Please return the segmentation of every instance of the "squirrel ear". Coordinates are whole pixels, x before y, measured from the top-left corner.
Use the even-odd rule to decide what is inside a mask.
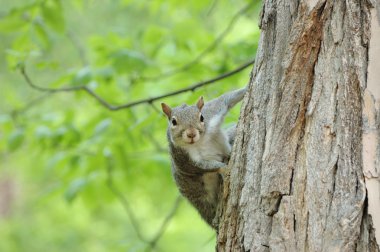
[[[197,106],[200,111],[204,105],[204,103],[203,96],[201,96],[197,102],[196,106]]]
[[[166,114],[169,119],[171,118],[171,109],[167,104],[163,103],[161,103],[162,111]]]

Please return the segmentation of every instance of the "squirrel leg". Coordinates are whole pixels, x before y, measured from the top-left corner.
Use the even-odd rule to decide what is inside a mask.
[[[221,168],[226,166],[226,164],[222,162],[214,160],[203,160],[195,162],[195,165],[200,168],[209,172],[216,172],[220,170]]]
[[[225,130],[224,129],[224,133],[226,136],[230,145],[230,146],[234,146],[233,145],[235,139],[236,133],[236,129],[237,125],[235,124],[233,125]]]

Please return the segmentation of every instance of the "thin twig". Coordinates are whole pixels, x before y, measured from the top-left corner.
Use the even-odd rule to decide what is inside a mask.
[[[140,227],[136,218],[132,210],[128,201],[124,196],[113,183],[113,170],[112,163],[110,158],[107,158],[107,184],[109,188],[118,199],[121,203],[125,210],[129,218],[138,238],[142,241],[146,243],[150,243],[149,242],[142,234]]]
[[[34,106],[42,102],[47,98],[50,97],[48,96],[50,95],[45,93],[31,100],[25,104],[20,108],[14,109],[8,113],[16,117],[20,114],[24,113],[25,112]]]
[[[139,81],[140,80],[155,80],[155,81],[164,79],[171,76],[176,74],[187,70],[199,62],[204,57],[215,49],[222,40],[226,37],[237,21],[241,15],[242,15],[250,9],[253,5],[254,1],[250,1],[250,3],[246,5],[237,12],[232,18],[225,29],[219,34],[215,40],[196,57],[191,61],[177,68],[172,69],[167,71],[167,72],[160,74],[156,76],[140,77]]]
[[[167,153],[165,149],[165,148],[162,147],[162,143],[161,143],[158,141],[156,139],[153,134],[152,134],[150,130],[143,129],[142,131],[143,135],[145,135],[148,140],[149,138],[149,140],[156,149],[156,152],[159,153]],[[157,113],[161,113],[159,110]]]
[[[154,103],[151,103],[149,104],[155,112],[159,113],[162,111],[156,107]]]
[[[240,72],[253,64],[255,60],[250,60],[233,70],[208,80],[198,82],[186,88],[182,89],[158,96],[150,98],[140,100],[120,105],[112,105],[99,96],[92,90],[88,87],[83,85],[81,86],[66,87],[60,88],[48,88],[42,87],[35,85],[26,72],[24,65],[20,67],[21,74],[22,74],[26,82],[33,88],[40,91],[45,92],[54,93],[63,92],[84,91],[94,98],[98,102],[103,106],[109,110],[114,111],[133,107],[142,104],[146,103],[150,104],[158,100],[191,91],[194,91],[199,88],[216,82],[229,77]]]
[[[111,110],[118,110],[118,108],[112,105],[111,105],[93,91],[88,87],[83,85],[79,86],[67,87],[52,89],[54,88],[47,88],[38,86],[33,83],[26,72],[25,67],[21,65],[20,69],[21,73],[28,84],[33,88],[40,91],[45,92],[52,93],[65,92],[80,91],[84,91],[86,92],[95,99],[102,105],[108,109]]]
[[[84,67],[89,65],[89,61],[88,61],[85,48],[81,42],[79,40],[75,34],[74,32],[68,31],[66,34],[69,39],[72,43],[74,47],[77,50],[80,60],[81,58],[82,64]]]
[[[218,0],[213,0],[206,14],[206,16],[212,15],[211,14],[216,7],[218,2]]]
[[[116,196],[123,206],[129,218],[138,238],[144,243],[148,244],[150,250],[154,250],[157,244],[160,239],[164,234],[170,222],[175,215],[182,200],[182,196],[178,195],[171,209],[165,218],[155,234],[152,239],[145,238],[141,231],[140,226],[127,199],[122,193],[115,185],[113,181],[113,170],[112,161],[111,157],[107,157],[107,184],[112,193]]]
[[[165,232],[167,228],[168,225],[175,215],[177,211],[182,200],[182,196],[178,195],[173,205],[171,210],[165,218],[162,223],[156,234],[151,240],[149,243],[151,249],[153,250],[156,246],[158,242]]]

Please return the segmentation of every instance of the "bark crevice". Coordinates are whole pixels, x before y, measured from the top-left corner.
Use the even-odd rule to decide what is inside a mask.
[[[368,217],[363,212],[365,196],[361,152],[362,117],[361,90],[365,85],[368,48],[362,44],[368,33],[368,5],[352,1],[317,1],[311,9],[308,2],[266,0],[262,12],[261,23],[262,33],[256,58],[257,64],[253,70],[248,94],[244,100],[238,126],[236,143],[231,158],[231,175],[227,178],[224,202],[226,208],[222,211],[218,247],[219,251],[333,251],[361,251],[366,242],[370,244],[372,232]]]

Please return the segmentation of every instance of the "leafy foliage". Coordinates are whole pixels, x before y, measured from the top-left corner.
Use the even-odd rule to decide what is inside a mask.
[[[214,249],[213,231],[205,225],[194,209],[186,201],[181,201],[178,209],[173,209],[178,193],[172,180],[165,136],[166,120],[158,108],[159,101],[116,111],[109,111],[86,92],[80,91],[49,93],[38,91],[27,84],[20,73],[20,66],[26,66],[31,79],[38,86],[52,88],[86,85],[108,103],[116,105],[156,96],[187,87],[195,82],[217,76],[253,58],[259,35],[257,24],[259,5],[244,0],[230,1],[184,1],[172,0],[140,1],[136,0],[102,1],[71,0],[67,1],[51,0],[4,0],[0,17],[0,56],[7,61],[1,61],[0,81],[2,98],[0,102],[0,223],[0,251],[148,251],[210,251]],[[249,69],[215,84],[167,98],[165,102],[174,106],[184,102],[193,103],[201,94],[208,100],[226,91],[244,86],[248,82]],[[237,120],[238,108],[227,119],[227,125]],[[169,225],[161,231],[166,217]],[[151,244],[153,238],[157,236],[157,244]]]

